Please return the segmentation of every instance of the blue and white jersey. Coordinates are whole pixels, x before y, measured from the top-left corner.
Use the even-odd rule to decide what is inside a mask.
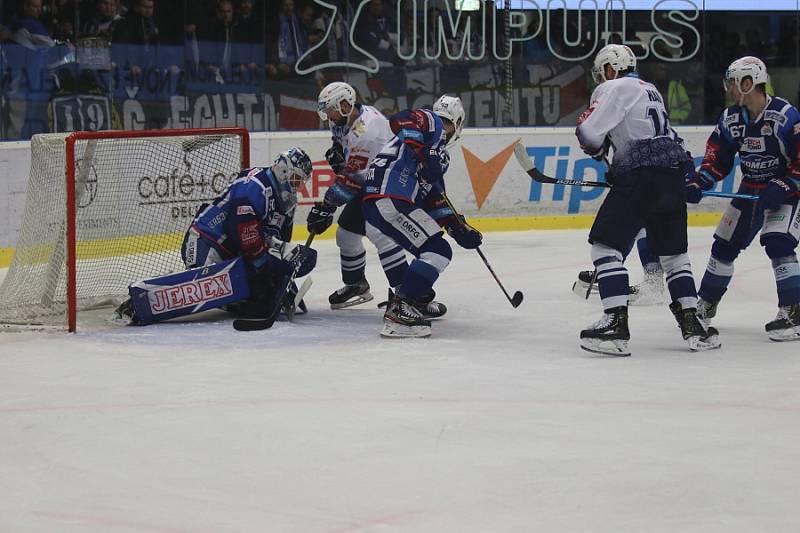
[[[767,104],[760,115],[751,119],[745,107],[733,106],[724,110],[715,129],[708,139],[700,171],[718,181],[723,179],[733,168],[735,154],[739,154],[744,185],[761,190],[771,178],[793,178],[800,186],[800,114],[796,108],[783,98],[767,96]]]
[[[364,186],[364,199],[388,197],[415,203],[430,190],[430,185],[443,182],[443,177],[449,166],[449,155],[446,149],[446,140],[441,119],[432,111],[421,109],[402,112],[390,118],[390,124],[396,136],[376,155],[370,167]]]
[[[614,147],[613,162],[614,173],[621,174],[639,167],[653,167],[674,168],[682,166],[688,159],[683,143],[669,122],[663,99],[655,86],[642,80],[634,73],[602,83],[593,92],[590,106],[579,117],[576,130],[576,135],[583,150],[592,155],[601,153],[607,141]]]
[[[210,203],[201,207],[191,227],[207,240],[213,242],[225,259],[242,255],[258,263],[257,259],[265,254],[271,238],[275,238],[285,241],[290,241],[293,224],[293,215],[296,205],[296,197],[287,184],[280,184],[269,168],[256,167],[243,170],[224,192]]]

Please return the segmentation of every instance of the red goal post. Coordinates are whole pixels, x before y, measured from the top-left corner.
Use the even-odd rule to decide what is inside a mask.
[[[76,331],[78,310],[112,304],[124,297],[128,283],[182,269],[180,258],[180,239],[199,205],[219,194],[241,169],[250,166],[250,138],[246,128],[207,128],[203,129],[171,129],[144,131],[107,131],[36,135],[31,141],[31,165],[24,217],[12,263],[0,288],[0,324],[24,327],[56,327]]]

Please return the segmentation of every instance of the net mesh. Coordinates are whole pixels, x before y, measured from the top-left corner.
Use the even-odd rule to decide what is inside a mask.
[[[116,303],[126,296],[128,285],[133,282],[184,269],[179,250],[183,235],[199,206],[220,194],[241,169],[241,137],[237,135],[187,135],[182,136],[80,140],[75,144],[76,234],[76,270],[78,310]],[[66,326],[66,223],[66,134],[35,135],[31,141],[31,165],[24,217],[12,262],[0,288],[0,324]]]

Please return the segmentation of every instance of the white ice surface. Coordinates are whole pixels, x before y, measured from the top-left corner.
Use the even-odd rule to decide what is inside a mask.
[[[431,339],[389,340],[378,338],[382,314],[375,306],[386,287],[373,250],[368,248],[369,271],[377,299],[362,307],[333,312],[327,309],[327,295],[339,286],[338,253],[332,240],[319,242],[320,260],[308,301],[312,314],[258,333],[235,333],[229,319],[138,328],[118,328],[101,324],[98,314],[81,317],[79,334],[0,333],[0,533],[39,532],[318,532],[322,533],[401,532],[800,532],[800,343],[771,343],[762,326],[774,317],[776,296],[770,263],[757,243],[738,260],[735,279],[714,323],[721,329],[722,350],[690,354],[665,306],[631,308],[632,358],[597,357],[578,349],[577,332],[599,316],[599,303],[578,300],[569,290],[577,272],[589,264],[585,230],[487,234],[484,251],[509,291],[522,290],[526,298],[520,309],[511,309],[476,253],[457,249],[454,260],[437,285],[439,297],[450,309],[446,319],[435,323]],[[712,228],[691,230],[691,252],[695,274],[701,274],[707,261]],[[632,282],[641,276],[635,255],[631,260]]]

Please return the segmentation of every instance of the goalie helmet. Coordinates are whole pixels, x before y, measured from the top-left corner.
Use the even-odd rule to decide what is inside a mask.
[[[337,111],[341,115],[347,118],[354,108],[356,99],[356,93],[353,87],[346,83],[342,82],[332,82],[323,88],[318,97],[318,114],[323,121],[328,121],[327,111],[332,109]],[[350,111],[347,113],[342,112],[341,103],[346,101],[350,106]]]
[[[618,73],[629,69],[636,70],[636,58],[632,50],[627,45],[612,44],[608,44],[599,51],[594,60],[592,71],[592,76],[596,83],[600,84],[608,80],[605,76],[605,65],[610,65],[613,70]]]
[[[733,61],[727,69],[723,81],[723,85],[726,92],[734,85],[743,95],[751,92],[758,84],[765,84],[769,82],[769,78],[766,67],[763,61],[758,58],[751,56],[746,56]],[[745,92],[741,90],[741,83],[745,77],[751,77],[753,84],[749,91]]]
[[[455,126],[455,132],[449,141],[447,145],[451,145],[459,139],[462,131],[465,117],[465,112],[460,98],[447,95],[443,95],[435,102],[432,109],[437,115],[450,121]]]
[[[280,188],[281,198],[285,207],[285,213],[289,214],[293,213],[297,202],[296,195],[299,187],[303,185],[311,178],[312,172],[312,163],[309,157],[302,149],[295,147],[283,152],[276,158],[271,167],[272,172],[276,179]]]

